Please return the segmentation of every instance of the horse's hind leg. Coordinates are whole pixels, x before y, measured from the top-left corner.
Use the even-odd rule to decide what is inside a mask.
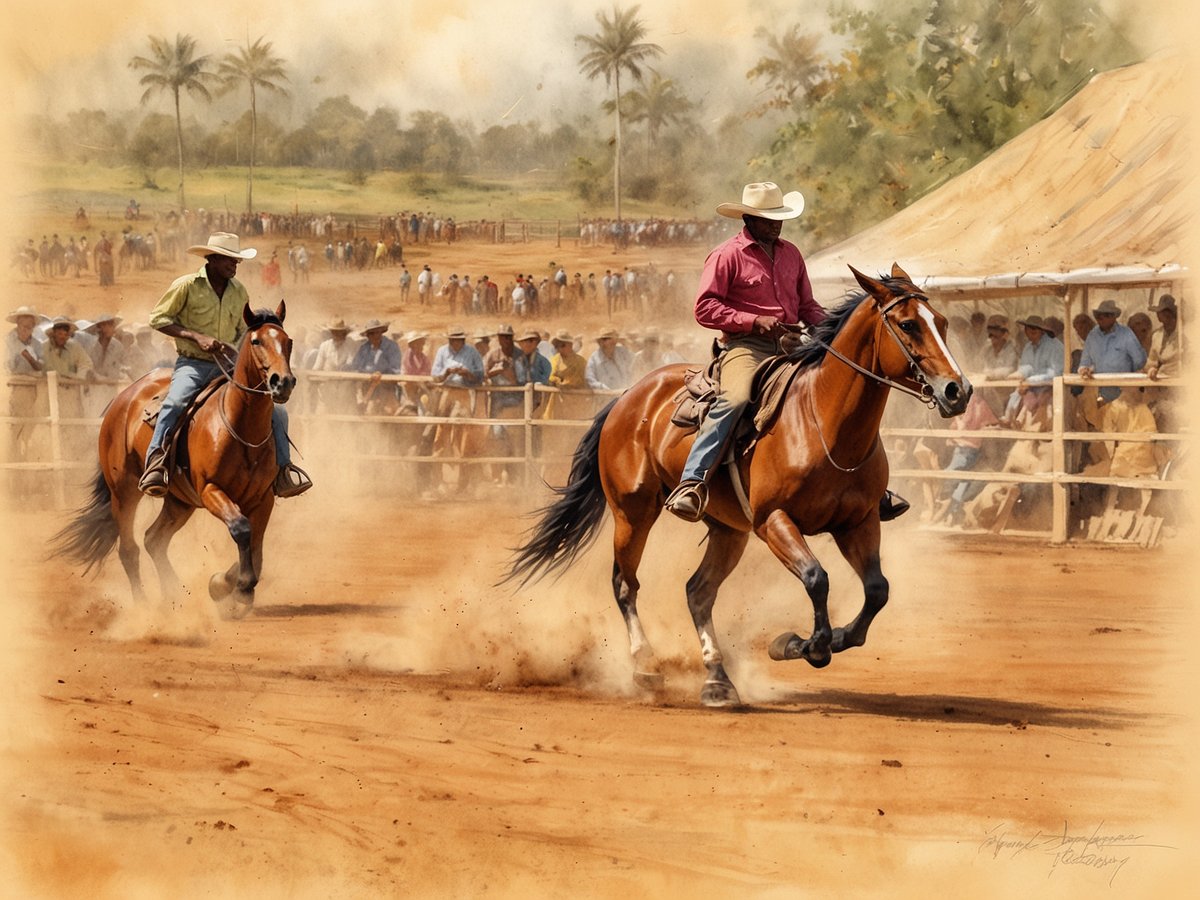
[[[851,531],[835,534],[834,538],[844,556],[861,579],[864,589],[864,607],[849,625],[832,629],[832,652],[840,652],[851,647],[864,646],[871,623],[880,610],[886,605],[889,595],[889,583],[881,571],[879,550],[880,542],[879,525],[877,519]]]
[[[723,707],[740,705],[740,699],[723,666],[723,657],[718,645],[712,621],[712,612],[719,587],[737,565],[745,549],[749,535],[710,520],[706,551],[700,565],[687,582],[686,590],[689,608],[699,637],[703,658],[708,674],[699,699],[707,707]]]
[[[145,537],[145,546],[156,566],[159,576],[163,600],[174,600],[179,588],[179,578],[169,560],[167,549],[172,538],[186,522],[195,509],[169,494],[164,497],[162,509],[147,531]]]
[[[637,610],[637,599],[640,583],[636,577],[649,533],[661,510],[656,497],[652,502],[640,502],[632,509],[629,504],[613,508],[614,520],[614,559],[612,582],[616,602],[626,625],[635,669],[635,681],[643,687],[657,687],[663,679],[656,670],[655,655],[642,627]]]
[[[146,598],[140,572],[140,557],[141,551],[136,539],[133,528],[137,506],[142,496],[133,480],[126,478],[121,481],[112,492],[111,506],[113,515],[118,527],[118,555],[129,580],[134,599],[139,602],[144,602]]]

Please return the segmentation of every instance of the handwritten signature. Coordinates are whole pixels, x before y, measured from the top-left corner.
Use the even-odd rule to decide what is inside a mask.
[[[1145,835],[1132,833],[1108,833],[1103,821],[1089,831],[1073,831],[1066,821],[1061,830],[1052,833],[1039,830],[1030,836],[1019,836],[1009,831],[1006,822],[986,830],[977,852],[990,854],[993,859],[1014,858],[1025,853],[1039,853],[1050,857],[1049,878],[1061,867],[1083,867],[1107,873],[1110,887],[1132,856],[1129,851],[1136,848],[1176,849],[1168,846],[1149,842]]]

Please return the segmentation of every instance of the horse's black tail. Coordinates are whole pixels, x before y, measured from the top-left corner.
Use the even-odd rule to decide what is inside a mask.
[[[101,565],[116,544],[119,536],[118,526],[112,511],[110,490],[102,472],[98,470],[92,486],[91,498],[85,506],[78,510],[72,521],[56,534],[50,541],[52,553],[56,555],[61,554],[75,561],[86,564],[84,574]]]
[[[519,579],[522,585],[568,567],[580,553],[595,540],[606,509],[606,500],[601,483],[599,464],[599,444],[601,431],[615,400],[598,413],[574,452],[570,473],[565,487],[553,488],[559,499],[538,511],[540,519],[523,546],[517,549],[508,573],[500,584]]]

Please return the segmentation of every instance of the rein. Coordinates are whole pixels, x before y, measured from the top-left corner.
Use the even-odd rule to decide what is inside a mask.
[[[920,294],[912,292],[905,292],[890,303],[880,311],[881,320],[887,325],[890,336],[894,339],[909,362],[914,378],[922,387],[920,391],[869,370],[850,359],[827,343],[800,326],[783,325],[784,329],[798,333],[807,334],[810,340],[830,354],[861,374],[875,381],[913,396],[932,409],[936,407],[936,403],[932,398],[932,388],[926,380],[911,352],[896,332],[886,314],[895,306],[908,299],[915,299],[928,302],[927,298]]]
[[[224,354],[213,354],[214,361],[222,374],[227,380],[226,385],[231,385],[246,393],[258,395],[272,395],[269,389],[252,388],[237,381],[235,367],[231,366],[227,370],[224,360]],[[250,442],[240,436],[229,419],[222,402],[218,402],[217,407],[219,415],[224,426],[231,436],[240,444],[251,449],[256,449],[262,446],[273,437],[273,431],[269,429],[265,439],[256,443]],[[254,354],[253,345],[247,347],[247,352]]]

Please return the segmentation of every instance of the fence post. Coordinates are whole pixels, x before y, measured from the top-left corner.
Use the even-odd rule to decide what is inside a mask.
[[[1066,475],[1066,443],[1063,436],[1065,431],[1066,413],[1065,391],[1063,379],[1060,375],[1053,380],[1052,395],[1052,416],[1053,438],[1051,442],[1051,451],[1052,455],[1051,468],[1055,475]],[[1068,525],[1070,490],[1070,485],[1057,480],[1051,486],[1052,506],[1051,543],[1065,543],[1068,536]]]
[[[63,460],[63,453],[61,415],[61,407],[59,399],[59,374],[55,371],[49,368],[46,373],[47,377],[47,395],[50,424],[50,437],[51,457],[53,468],[54,490],[57,508],[65,507],[65,478],[62,470]]]
[[[534,454],[533,423],[532,425],[533,412],[534,388],[535,382],[531,380],[526,383],[523,395],[524,419],[524,454],[526,463],[524,485],[527,490],[532,488],[536,478]]]

